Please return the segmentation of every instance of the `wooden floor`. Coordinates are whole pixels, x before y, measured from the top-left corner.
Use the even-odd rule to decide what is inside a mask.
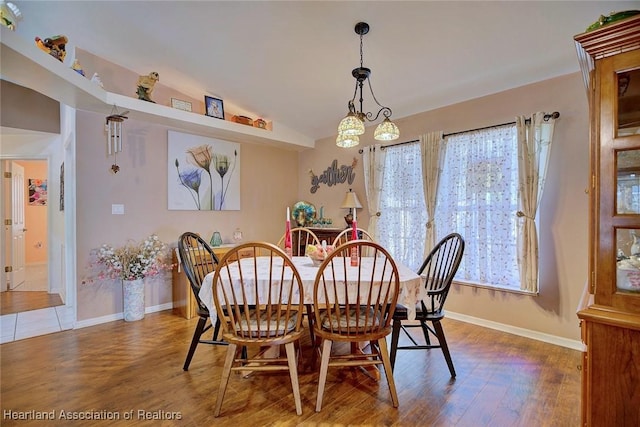
[[[458,377],[452,381],[441,351],[399,351],[394,375],[400,402],[398,410],[392,407],[385,378],[377,382],[358,369],[329,370],[322,411],[314,412],[318,374],[308,366],[310,355],[308,334],[302,344],[303,354],[300,382],[304,414],[297,417],[288,374],[255,374],[247,378],[232,374],[219,419],[212,416],[226,347],[199,345],[188,373],[181,369],[196,322],[165,311],[146,315],[142,321],[127,323],[119,321],[12,342],[0,346],[2,426],[130,426],[316,426],[578,426],[580,422],[580,352],[448,319],[444,323]],[[10,420],[7,411],[28,416],[55,413],[54,421]],[[118,421],[86,420],[87,416],[119,417]],[[85,418],[74,421],[61,419],[61,410],[67,415]]]
[[[59,294],[52,294],[45,291],[8,291],[6,292],[0,292],[0,315],[10,314],[63,305],[62,299]]]

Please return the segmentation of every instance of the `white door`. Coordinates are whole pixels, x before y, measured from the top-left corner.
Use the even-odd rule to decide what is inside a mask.
[[[24,283],[26,275],[25,260],[25,217],[24,213],[25,201],[24,172],[24,168],[15,162],[11,162],[9,171],[11,174],[11,237],[10,242],[11,248],[7,251],[12,256],[9,264],[12,268],[9,278],[9,288],[14,289]]]

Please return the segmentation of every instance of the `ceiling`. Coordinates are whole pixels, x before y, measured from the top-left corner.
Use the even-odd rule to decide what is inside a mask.
[[[207,95],[223,98],[226,110],[278,122],[314,139],[335,135],[338,122],[347,113],[347,102],[353,95],[355,83],[350,70],[359,66],[359,36],[353,31],[356,22],[365,21],[372,27],[363,40],[364,66],[372,69],[371,81],[377,100],[393,109],[394,119],[558,76],[579,71],[573,36],[582,32],[602,14],[640,8],[637,1],[474,1],[468,2],[396,1],[31,1],[12,0],[21,10],[23,17],[16,32],[29,39],[65,34],[69,40],[67,50],[78,47],[141,74],[157,71],[163,84],[197,99]],[[371,94],[365,93],[365,111],[373,110]]]

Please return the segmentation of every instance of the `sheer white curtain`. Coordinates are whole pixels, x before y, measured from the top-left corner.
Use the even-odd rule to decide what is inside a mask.
[[[425,242],[424,253],[425,259],[436,243],[436,228],[437,224],[434,221],[435,214],[437,207],[437,200],[439,179],[443,166],[446,151],[446,147],[443,137],[443,131],[427,133],[420,137],[420,143],[423,177],[423,187],[427,218],[425,234]]]
[[[518,195],[519,200],[517,240],[517,256],[520,279],[520,289],[532,292],[538,292],[538,236],[535,218],[544,187],[554,130],[554,119],[544,120],[544,113],[538,112],[533,114],[529,124],[523,115],[516,117],[516,121],[518,152]]]
[[[381,213],[379,204],[380,200],[380,194],[382,190],[382,184],[385,170],[384,167],[386,154],[379,143],[364,149],[363,158],[364,179],[369,217],[369,222],[368,233],[378,242],[378,223]]]
[[[452,135],[445,137],[447,147],[443,171],[439,179],[438,202],[435,218],[439,230],[449,232],[456,231],[465,238],[465,254],[455,277],[460,280],[481,284],[513,287],[519,283],[516,253],[516,218],[514,214],[518,208],[517,192],[518,178],[518,168],[515,125],[507,125]]]
[[[382,196],[380,200],[380,208],[382,215],[378,221],[378,242],[389,250],[392,256],[415,271],[419,268],[424,259],[425,225],[427,219],[423,188],[421,150],[418,142],[385,147],[386,157],[384,179],[382,183]]]

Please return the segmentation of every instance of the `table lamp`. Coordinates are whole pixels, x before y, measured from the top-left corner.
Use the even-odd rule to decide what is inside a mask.
[[[349,188],[349,192],[347,192],[340,208],[346,208],[350,210],[348,214],[344,218],[348,226],[350,227],[352,223],[353,218],[353,214],[351,209],[363,208],[355,192],[351,191],[353,190]]]

